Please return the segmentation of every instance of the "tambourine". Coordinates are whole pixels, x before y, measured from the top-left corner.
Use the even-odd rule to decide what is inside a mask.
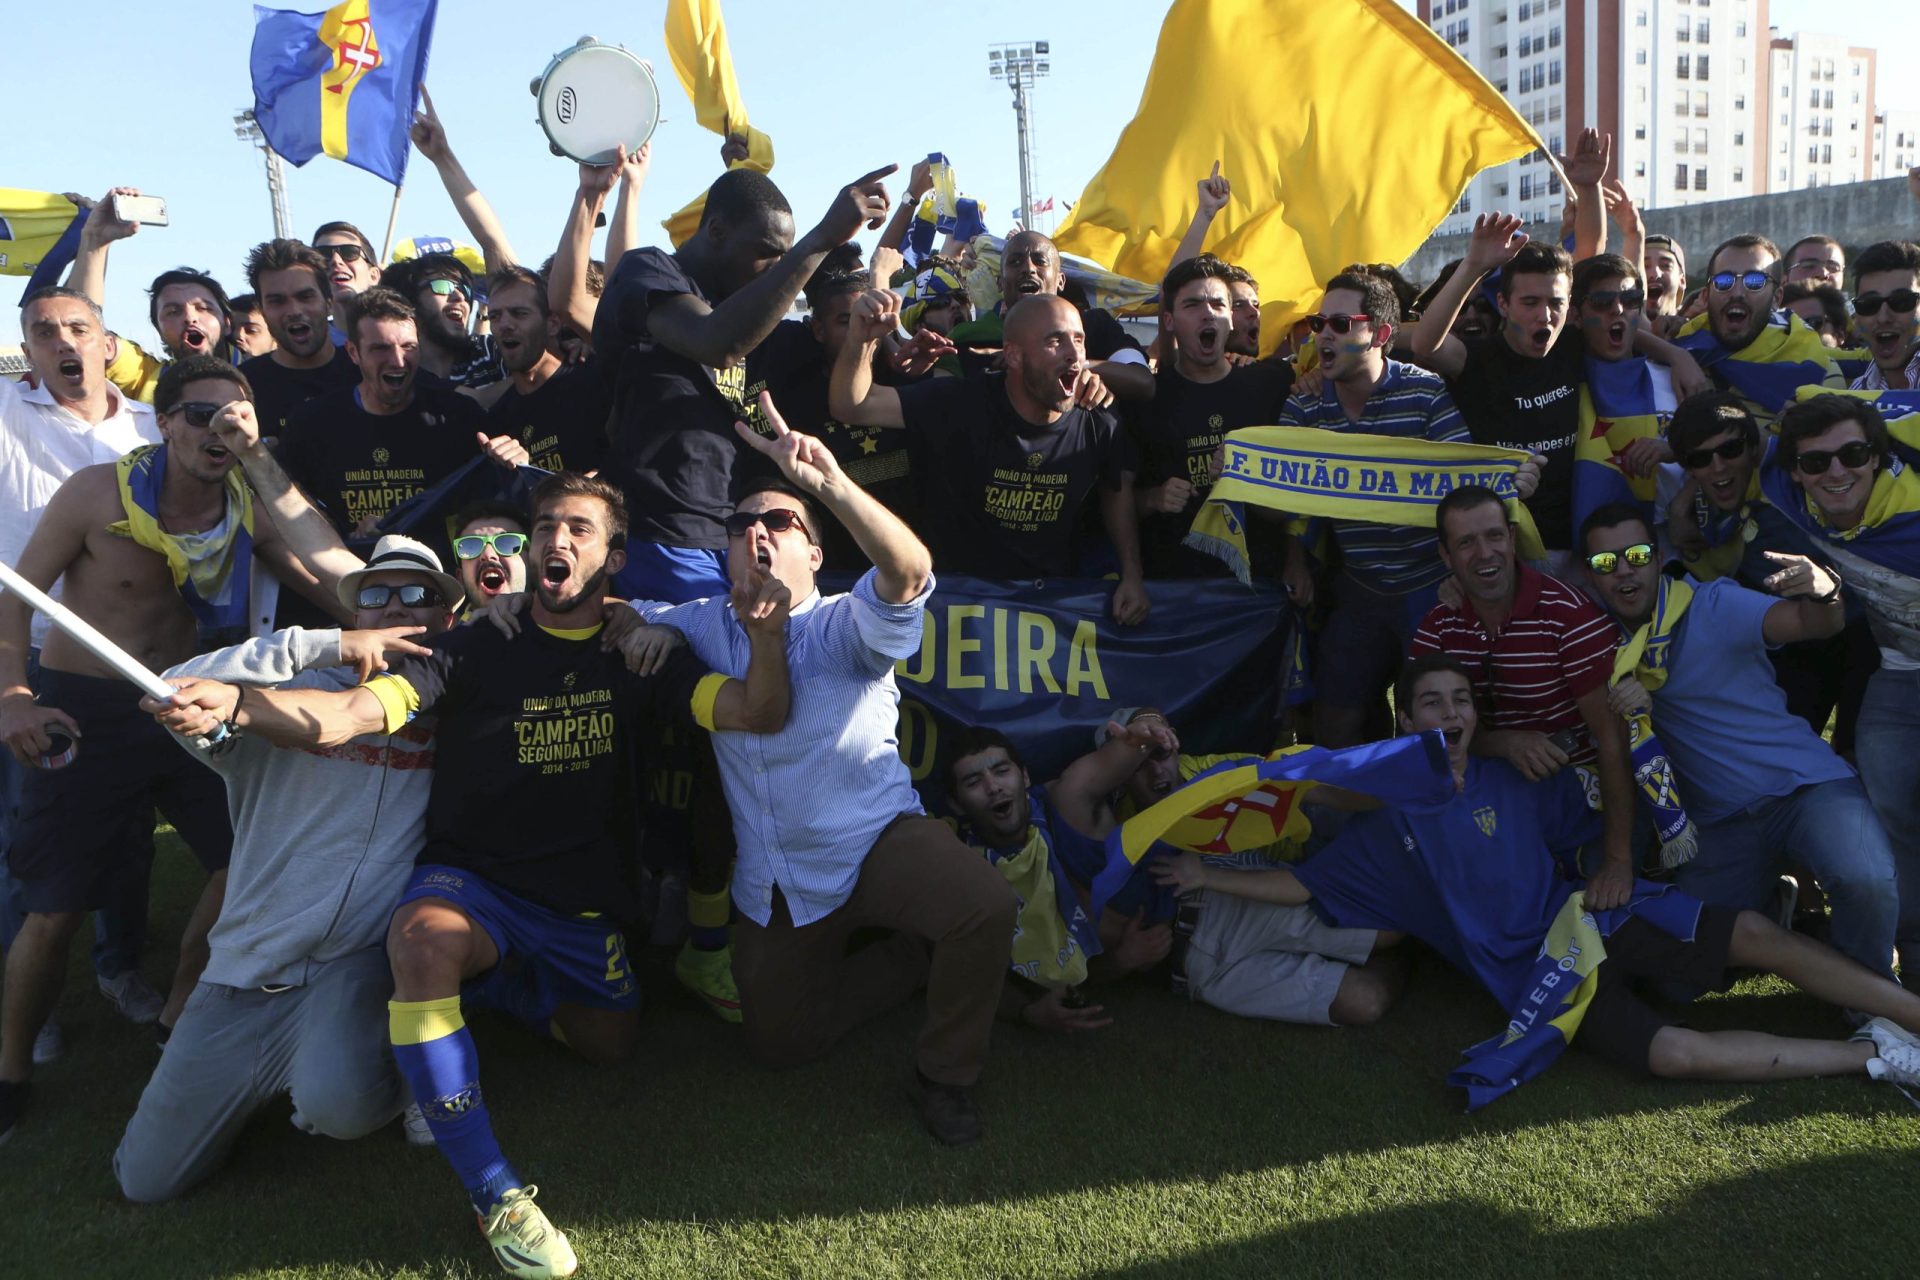
[[[585,35],[574,46],[555,55],[543,73],[529,85],[538,103],[537,119],[547,136],[551,152],[591,165],[607,165],[615,162],[618,146],[625,145],[629,156],[648,140],[658,123],[660,106],[656,81],[649,65],[622,46],[607,44]]]

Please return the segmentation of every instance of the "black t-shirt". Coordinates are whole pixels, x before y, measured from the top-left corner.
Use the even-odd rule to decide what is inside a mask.
[[[911,480],[907,434],[899,429],[851,426],[831,417],[827,405],[832,362],[806,322],[784,320],[748,358],[746,395],[751,403],[763,389],[770,392],[777,409],[792,429],[821,438],[849,477],[913,528],[923,524]],[[870,563],[844,528],[822,511],[826,527],[818,533],[829,570],[862,572]],[[754,451],[741,448],[736,464],[735,479],[777,470],[770,460]],[[902,385],[876,371],[876,381],[886,385]]]
[[[478,454],[476,433],[486,430],[486,416],[472,398],[441,387],[416,383],[412,404],[399,414],[377,415],[360,408],[358,387],[337,391],[302,405],[292,416],[275,455],[289,475],[321,507],[344,540],[368,513],[380,518],[404,500],[439,481]]]
[[[601,474],[625,493],[632,537],[674,546],[721,549],[727,544],[722,521],[732,510],[729,485],[738,445],[733,423],[740,419],[758,424],[745,399],[746,366],[717,371],[659,345],[647,326],[653,306],[676,295],[706,296],[673,254],[651,246],[624,254],[608,280],[595,317],[592,343],[612,382],[615,409]]]
[[[1036,426],[1019,417],[1008,398],[1005,375],[935,379],[899,389],[913,475],[926,517],[918,531],[933,550],[936,565],[955,572],[1003,580],[1067,576],[1074,572],[1074,542],[1080,512],[1097,481],[1109,490],[1119,487],[1123,473],[1135,469],[1130,442],[1111,411],[1072,407],[1052,426]]]
[[[489,435],[506,434],[521,442],[531,454],[531,465],[550,471],[587,471],[599,467],[606,448],[608,419],[612,402],[611,392],[601,371],[590,361],[584,365],[564,364],[529,395],[510,385],[487,412]]]
[[[1292,367],[1280,361],[1262,361],[1231,369],[1226,377],[1211,383],[1193,382],[1166,365],[1156,376],[1153,400],[1128,406],[1123,417],[1140,461],[1136,484],[1143,488],[1177,477],[1191,481],[1195,492],[1185,511],[1178,514],[1157,513],[1141,519],[1142,558],[1149,577],[1208,577],[1225,575],[1226,567],[1218,558],[1186,548],[1182,542],[1214,481],[1210,463],[1227,432],[1249,426],[1277,424],[1293,380]]]
[[[653,676],[632,675],[619,653],[602,653],[597,629],[578,640],[554,634],[530,622],[511,640],[486,625],[464,627],[431,639],[432,655],[395,661],[388,672],[414,690],[422,713],[437,717],[435,770],[427,814],[427,841],[419,861],[466,869],[515,894],[564,913],[604,912],[624,921],[634,914],[626,869],[634,838],[638,747],[664,723],[692,726],[696,686],[709,672],[682,648]]]
[[[290,417],[299,406],[312,399],[357,385],[360,379],[359,370],[343,347],[334,347],[332,358],[328,364],[311,369],[287,368],[275,362],[272,352],[251,358],[239,365],[240,372],[246,376],[254,392],[253,401],[262,437],[284,438]]]
[[[1572,546],[1571,499],[1574,445],[1578,428],[1580,387],[1585,381],[1585,348],[1577,332],[1568,329],[1542,359],[1520,356],[1498,335],[1467,343],[1467,358],[1461,373],[1448,383],[1456,405],[1475,443],[1530,450],[1548,457],[1536,494],[1526,502],[1547,548],[1562,549]]]

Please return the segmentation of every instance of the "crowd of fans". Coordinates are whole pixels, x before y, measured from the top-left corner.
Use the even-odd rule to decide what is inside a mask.
[[[1647,232],[1592,130],[1563,162],[1572,197],[1563,245],[1530,241],[1514,217],[1482,216],[1465,255],[1424,290],[1380,263],[1332,274],[1317,311],[1262,355],[1258,280],[1200,249],[1232,189],[1216,169],[1164,281],[1151,343],[1078,296],[1050,239],[1030,230],[902,257],[931,172],[916,165],[896,206],[883,168],[850,182],[806,230],[767,175],[735,167],[712,183],[694,234],[673,250],[640,243],[647,151],[580,172],[555,252],[537,268],[517,255],[430,112],[414,128],[478,248],[388,262],[351,222],[252,247],[242,296],[188,267],[153,279],[150,354],[101,313],[109,249],[138,231],[95,202],[69,279],[21,305],[28,377],[0,385],[0,557],[179,689],[155,701],[11,594],[0,598],[0,735],[7,742],[0,1141],[27,1115],[32,1071],[66,1052],[56,1012],[71,940],[92,913],[98,987],[163,1047],[113,1164],[128,1198],[160,1202],[208,1178],[251,1117],[289,1093],[302,1129],[356,1138],[394,1122],[450,1161],[508,1273],[568,1275],[575,1258],[495,1139],[465,1014],[489,1008],[598,1062],[622,1058],[640,1032],[629,939],[684,935],[673,970],[770,1065],[825,1055],[849,1029],[925,990],[911,1077],[920,1120],[946,1144],[981,1138],[975,1095],[997,1021],[1055,1033],[1105,1026],[1098,986],[1133,975],[1246,1017],[1357,1026],[1389,1014],[1417,939],[1519,1009],[1568,895],[1607,943],[1575,1042],[1644,1074],[1732,1080],[1849,1073],[1920,1083],[1920,1001],[1900,984],[1897,958],[1920,941],[1920,557],[1899,519],[1920,507],[1892,393],[1920,387],[1920,244],[1842,245],[1813,233],[1787,249],[1735,227],[1690,277],[1680,244]],[[1019,742],[983,723],[950,747],[924,801],[897,754],[894,663],[917,653],[936,572],[1008,581],[1108,577],[1111,626],[1150,618],[1159,581],[1231,575],[1187,540],[1235,430],[1273,425],[1524,450],[1517,488],[1546,555],[1523,559],[1509,504],[1489,488],[1454,489],[1427,528],[1249,510],[1248,557],[1307,637],[1313,701],[1285,707],[1274,669],[1272,733],[1232,757],[1190,754],[1163,709],[1119,706],[1088,751],[1052,780],[1029,775]],[[1166,849],[1095,912],[1091,890],[1116,827],[1224,764],[1298,741],[1338,750],[1424,732],[1442,743],[1455,798],[1422,809],[1343,785],[1303,793],[1312,835],[1219,859]],[[1623,361],[1643,377],[1660,428],[1613,460],[1659,497],[1578,510],[1574,464],[1589,380]],[[1834,1040],[1689,1030],[1681,1004],[1739,968],[1776,971],[1835,1006]],[[207,870],[167,993],[140,977],[156,811]],[[1756,388],[1728,371],[1759,346],[1810,332],[1823,354]],[[1651,724],[1687,809],[1683,853],[1637,754]],[[394,533],[408,503],[465,476],[459,513]],[[646,794],[662,761],[688,777],[684,796]],[[849,591],[821,594],[822,570],[857,574]],[[605,268],[590,255],[611,199]]]

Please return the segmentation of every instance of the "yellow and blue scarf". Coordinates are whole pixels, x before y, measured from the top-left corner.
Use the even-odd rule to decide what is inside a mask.
[[[250,492],[238,467],[225,477],[226,509],[222,521],[210,532],[174,535],[159,527],[158,506],[166,475],[167,446],[151,445],[134,449],[116,461],[116,475],[125,519],[108,526],[108,531],[165,556],[176,588],[194,614],[202,641],[245,634],[249,624],[249,583],[255,517]]]
[[[1546,551],[1530,514],[1518,498],[1514,476],[1529,455],[1524,451],[1481,445],[1329,431],[1318,427],[1257,426],[1231,431],[1225,441],[1225,468],[1196,516],[1185,543],[1222,559],[1243,583],[1250,583],[1244,509],[1246,503],[1303,517],[1325,516],[1416,528],[1434,528],[1435,507],[1449,492],[1467,485],[1483,485],[1505,498],[1516,529],[1519,557],[1532,561],[1544,559]]]
[[[1744,557],[1746,546],[1759,532],[1752,514],[1753,505],[1762,501],[1761,469],[1757,467],[1751,475],[1741,504],[1733,513],[1722,512],[1701,493],[1695,495],[1694,513],[1708,548],[1700,555],[1691,559],[1682,557],[1686,568],[1693,577],[1703,582],[1734,575]]]
[[[1670,869],[1691,860],[1697,852],[1697,830],[1682,806],[1669,759],[1655,734],[1650,715],[1643,713],[1629,717],[1629,741],[1633,777],[1652,810],[1662,846],[1662,864]],[[1611,683],[1616,684],[1631,674],[1650,694],[1659,689],[1668,677],[1673,635],[1691,602],[1694,590],[1684,582],[1660,575],[1658,598],[1652,616],[1616,653]]]
[[[1014,888],[1020,902],[1013,938],[1011,969],[1023,977],[1045,986],[1072,986],[1086,980],[1088,959],[1102,953],[1095,919],[1081,904],[1068,870],[1057,855],[1040,787],[1029,790],[1029,820],[1025,840],[1017,847],[997,848],[969,840]]]
[[[1876,476],[1863,520],[1853,530],[1839,531],[1828,526],[1821,512],[1775,457],[1771,447],[1761,469],[1762,488],[1767,500],[1801,528],[1819,540],[1835,543],[1867,560],[1907,576],[1920,577],[1920,472],[1900,455],[1920,451],[1920,391],[1850,391],[1841,394],[1875,403],[1885,419],[1897,450]],[[1824,393],[1823,389],[1809,388],[1801,399]]]
[[[1580,391],[1578,432],[1576,436],[1572,480],[1572,527],[1578,531],[1589,513],[1610,502],[1636,503],[1652,528],[1656,481],[1654,475],[1636,479],[1623,471],[1617,460],[1636,440],[1663,438],[1665,423],[1655,406],[1653,379],[1644,358],[1632,356],[1618,361],[1587,359],[1587,379]]]
[[[1691,353],[1704,370],[1719,377],[1739,396],[1758,421],[1770,429],[1779,413],[1803,386],[1839,390],[1847,383],[1833,350],[1794,313],[1778,310],[1752,343],[1737,351],[1726,349],[1712,333],[1704,314],[1683,325],[1674,343]]]

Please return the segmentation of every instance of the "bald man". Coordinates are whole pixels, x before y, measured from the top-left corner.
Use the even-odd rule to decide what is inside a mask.
[[[1004,370],[971,379],[938,378],[898,389],[874,384],[870,373],[874,347],[898,322],[900,298],[877,288],[854,300],[850,338],[836,358],[828,397],[832,416],[851,425],[906,429],[910,464],[928,520],[922,530],[942,571],[1000,579],[1056,578],[1094,572],[1104,566],[1078,563],[1074,541],[1083,505],[1097,490],[1103,523],[1120,576],[1111,604],[1115,620],[1128,626],[1144,618],[1150,606],[1144,587],[1133,487],[1134,458],[1112,410],[1083,407],[1075,398],[1092,377],[1080,312],[1050,291],[1022,298],[1008,311],[1004,326]]]

